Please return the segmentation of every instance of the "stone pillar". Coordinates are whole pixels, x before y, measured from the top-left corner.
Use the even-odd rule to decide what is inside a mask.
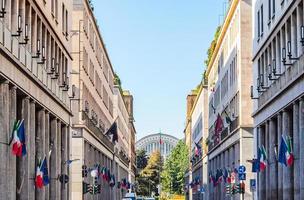
[[[44,137],[45,145],[45,151],[48,168],[48,172],[50,178],[50,157],[49,152],[51,153],[53,152],[50,152],[50,134],[50,115],[48,111],[46,111],[45,114],[45,133]],[[50,185],[49,187],[49,184],[46,188],[45,186],[45,200],[49,200]]]
[[[45,152],[45,114],[45,109],[43,109],[43,108],[38,111],[37,126],[38,128],[36,138],[36,155],[38,159],[43,160],[45,156],[49,156],[47,154],[49,153]],[[44,187],[40,189],[36,188],[36,198],[40,200],[44,200],[45,198],[45,187]]]
[[[67,132],[67,128],[64,124],[64,127],[62,129],[62,160],[61,164],[62,168],[61,170],[61,174],[67,174],[67,166],[62,164],[67,160],[67,134],[68,136]],[[62,184],[62,196],[61,200],[67,200],[67,195],[68,189],[66,184]]]
[[[9,161],[8,160],[11,155],[9,146],[3,143],[8,143],[9,141],[10,136],[9,131],[9,83],[10,82],[6,81],[0,83],[0,111],[1,109],[0,116],[0,143],[1,141],[0,148],[0,157],[2,161],[0,165],[0,176],[1,174],[0,183],[0,188],[1,198],[6,199],[8,199],[8,194],[11,189],[7,183],[8,179],[7,175],[8,177],[7,169]]]
[[[283,198],[283,167],[285,167],[281,164],[278,164],[278,200],[282,200]],[[277,149],[277,153],[279,153],[280,141],[281,141],[282,129],[282,113],[279,113],[277,117],[277,138],[278,144]]]
[[[61,161],[62,163],[61,156],[61,150],[62,146],[61,137],[61,124],[60,120],[57,120],[57,138],[56,155],[56,176],[58,176],[61,172]],[[57,196],[56,194],[57,199],[59,199],[61,198],[61,194],[62,190],[61,183],[58,181],[56,181],[57,190]]]
[[[283,170],[283,200],[288,200],[292,199],[293,195],[292,184],[292,168],[290,167],[284,167]],[[290,117],[289,113],[285,110],[283,110],[282,119],[282,128],[283,134],[290,135],[291,135],[290,128]]]
[[[274,149],[277,143],[277,136],[275,124],[274,119],[271,119],[269,123],[269,152],[268,156],[269,168],[268,166],[270,181],[270,187],[271,195],[270,199],[278,199],[277,190],[278,176],[277,178],[278,169],[278,165],[275,154]]]
[[[304,101],[303,96],[300,100],[299,105],[299,134],[300,147],[300,172],[303,172],[304,170],[304,135]],[[304,176],[300,176],[300,199],[304,199]]]
[[[300,179],[299,172],[301,172],[300,169],[300,153],[299,138],[300,140],[299,133],[299,107],[298,102],[295,102],[293,105],[293,142],[294,160],[293,168],[294,168],[293,172],[294,174],[294,178],[293,182],[294,186],[293,188],[294,192],[294,199],[300,199]]]
[[[259,184],[258,182],[259,188],[259,199],[266,199],[266,180],[265,171],[258,173],[259,177]],[[259,140],[258,147],[261,147],[265,142],[264,140],[265,132],[264,130],[265,128],[261,126],[259,128],[259,135],[258,133]]]
[[[28,194],[29,200],[35,199],[35,181],[34,183],[36,172],[35,174],[36,170],[36,138],[37,134],[36,125],[36,121],[39,119],[36,119],[36,105],[35,101],[31,101],[30,104],[29,132],[31,134],[28,134],[26,138],[28,143],[27,148],[28,146],[28,152],[26,157],[28,158],[28,164],[27,162],[28,168],[28,173],[29,177],[28,182],[29,189]]]
[[[19,178],[18,178],[18,182],[16,182],[16,166],[16,156],[12,155],[12,153],[9,153],[8,168],[8,181],[7,183],[9,188],[8,195],[8,200],[15,200],[16,198],[16,190],[17,184],[19,187],[20,182],[21,182]],[[8,137],[12,137],[13,128],[17,115],[17,102],[16,89],[18,89],[14,86],[13,85],[10,89],[9,94],[10,92],[9,98],[9,102],[10,106],[9,111],[9,133]],[[18,168],[19,175],[18,177],[22,177],[22,172],[20,165],[20,160],[24,159],[22,158],[18,158],[19,165]],[[13,147],[11,146],[10,145],[9,150]],[[19,192],[18,190],[17,193]]]
[[[29,190],[32,190],[34,185],[33,186],[33,182],[30,182],[30,178],[34,177],[30,177],[29,170],[29,159],[31,148],[31,144],[30,139],[32,136],[32,134],[30,131],[30,120],[31,115],[30,111],[30,99],[29,97],[25,97],[22,101],[22,105],[21,112],[22,118],[24,121],[26,141],[25,140],[27,151],[27,155],[23,157],[19,161],[19,170],[18,174],[20,175],[19,178],[17,187],[17,191],[19,198],[19,199],[30,200],[29,195]]]
[[[243,138],[239,140],[234,146],[234,157],[235,167],[238,169],[241,163],[240,162],[240,151],[241,151],[240,147],[241,147],[240,143]],[[233,195],[236,197],[233,199],[238,200],[239,200],[241,195],[239,193],[238,195]],[[236,181],[237,179],[239,183],[240,181],[238,177],[238,176],[237,174]],[[238,130],[241,131],[241,130],[242,129]]]
[[[50,176],[51,178],[49,187],[50,195],[50,199],[59,199],[59,197],[57,194],[59,193],[58,189],[59,190],[58,182],[56,179],[57,175],[57,153],[58,149],[57,140],[57,120],[56,118],[52,118],[50,124],[51,129],[50,132],[50,139],[51,143],[52,153],[50,157],[49,167],[50,171]]]
[[[261,173],[264,173],[265,179],[265,187],[266,199],[270,199],[271,192],[270,189],[270,179],[269,175],[270,170],[268,170],[269,168],[263,172]],[[269,122],[268,120],[265,124],[265,133],[264,140],[265,138],[264,144],[265,150],[267,155],[269,155],[270,150],[269,147]]]

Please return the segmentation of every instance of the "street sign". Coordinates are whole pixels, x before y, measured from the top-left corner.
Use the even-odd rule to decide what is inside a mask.
[[[245,173],[246,171],[246,167],[244,165],[240,165],[242,166],[239,166],[238,173],[241,174]]]
[[[205,193],[205,188],[202,186],[200,189],[200,193],[202,194]]]
[[[254,179],[250,179],[250,190],[251,192],[256,191],[256,180]]]
[[[246,173],[241,173],[243,174],[239,174],[239,180],[246,180]]]

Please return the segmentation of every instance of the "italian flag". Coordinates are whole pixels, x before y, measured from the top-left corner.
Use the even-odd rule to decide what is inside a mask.
[[[292,147],[292,142],[290,136],[286,135],[282,135],[281,140],[280,148],[279,153],[279,157],[278,161],[286,166],[290,166],[292,165],[294,161],[294,157]]]
[[[294,161],[294,157],[292,147],[292,142],[290,136],[286,136],[284,139],[287,147],[287,150],[285,154],[287,163],[287,166],[291,166],[292,165]]]
[[[264,146],[260,146],[262,147],[259,147],[259,155],[260,167],[260,171],[264,171],[266,169],[267,163],[267,156],[266,151]]]

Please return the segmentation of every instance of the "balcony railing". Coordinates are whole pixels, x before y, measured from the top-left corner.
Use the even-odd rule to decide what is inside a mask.
[[[130,161],[129,162],[128,156],[121,151],[119,153],[119,157],[122,162],[127,166],[128,166]]]
[[[239,117],[236,117],[229,125],[229,126],[224,129],[220,134],[220,139],[216,144],[216,140],[214,134],[212,134],[212,138],[211,142],[209,138],[208,147],[208,151],[210,151],[214,149],[217,145],[221,143],[221,141],[225,140],[226,138],[238,128],[239,124]]]
[[[3,51],[9,54],[8,56],[18,60],[20,65],[24,67],[24,70],[31,74],[40,84],[42,86],[52,93],[55,97],[69,108],[70,103],[68,94],[67,90],[61,87],[56,79],[49,74],[46,70],[51,68],[51,66],[47,66],[46,62],[41,62],[41,58],[35,58],[35,55],[28,50],[23,43],[24,39],[22,36],[18,37],[14,37],[12,32],[5,25],[1,19],[0,21],[0,45],[7,51]],[[52,62],[48,62],[49,64]]]
[[[113,153],[114,151],[114,144],[103,134],[102,130],[95,125],[91,118],[89,118],[86,112],[82,111],[82,119],[84,123],[84,125],[88,127],[88,129],[92,131],[95,135],[95,136],[101,140],[103,144],[105,144]]]

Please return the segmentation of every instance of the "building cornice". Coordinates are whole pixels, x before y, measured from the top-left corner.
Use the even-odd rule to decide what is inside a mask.
[[[224,23],[221,28],[220,34],[217,40],[216,46],[211,58],[211,59],[206,71],[206,76],[208,77],[214,63],[216,57],[219,51],[229,26],[234,13],[240,0],[233,0],[229,9],[229,11],[225,19]]]
[[[98,25],[97,21],[90,5],[89,4],[88,0],[84,0],[86,5],[87,9],[89,12],[92,18],[92,20],[94,23],[95,29],[100,40],[102,47],[104,50],[104,52],[106,56],[111,69],[113,76],[115,73],[110,59],[104,42],[101,34],[101,31]]]
[[[207,89],[208,86],[206,85],[200,84],[200,87],[197,95],[196,96],[195,101],[190,112],[189,116],[191,117],[193,113],[198,102],[198,100],[203,90],[203,89]]]

